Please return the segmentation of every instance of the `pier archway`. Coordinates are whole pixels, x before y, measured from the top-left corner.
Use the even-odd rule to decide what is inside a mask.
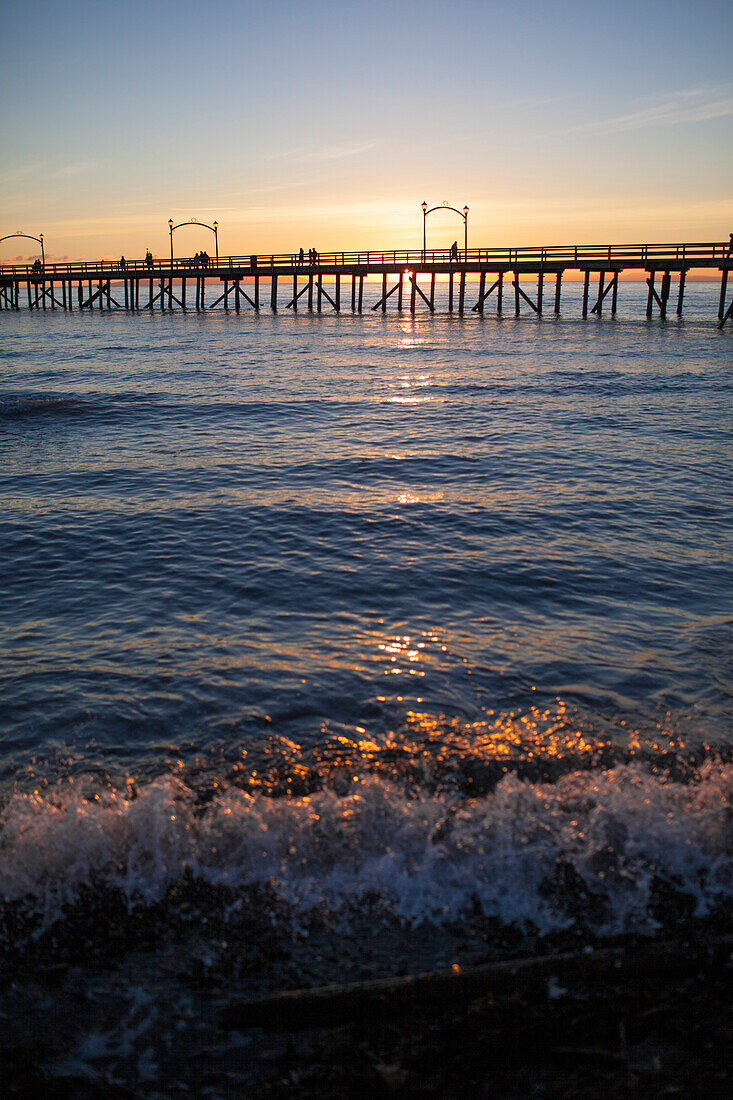
[[[467,260],[467,226],[469,209],[467,205],[461,211],[454,207],[445,199],[441,204],[428,208],[428,204],[424,201],[421,205],[423,213],[423,262],[425,262],[427,248],[426,247],[426,225],[428,216],[436,211],[448,211],[456,213],[464,221],[464,259]]]
[[[0,243],[9,239],[16,238],[23,238],[32,240],[38,242],[41,247],[41,263],[45,268],[45,259],[44,238],[41,232],[38,237],[27,234],[21,231],[14,231],[16,232],[4,236],[0,238]]]
[[[173,244],[173,233],[182,227],[191,225],[203,228],[212,232],[214,236],[216,264],[218,265],[219,258],[218,243],[218,222],[214,221],[212,225],[202,222],[194,218],[188,220],[174,225],[173,219],[169,219],[170,245],[170,251],[171,267],[173,264],[174,255]]]

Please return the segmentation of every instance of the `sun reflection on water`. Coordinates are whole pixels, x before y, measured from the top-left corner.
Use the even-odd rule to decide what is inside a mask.
[[[428,374],[405,374],[389,380],[389,389],[401,391],[410,391],[396,394],[388,398],[388,403],[415,405],[433,401],[433,397],[427,394],[420,394],[413,391],[433,385],[433,377]]]

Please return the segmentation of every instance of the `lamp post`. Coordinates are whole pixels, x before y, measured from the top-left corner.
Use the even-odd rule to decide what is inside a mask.
[[[215,246],[216,264],[218,268],[219,263],[218,240],[218,222],[214,220],[213,224],[213,228],[215,239]]]
[[[170,245],[170,254],[171,270],[173,267],[173,223],[172,219],[169,219]]]
[[[426,221],[428,205],[425,200],[421,205],[423,213],[423,238],[422,261],[425,262],[426,252]]]
[[[42,261],[42,265],[45,270],[45,253],[43,239],[43,233],[39,233],[39,241],[41,245]]]
[[[469,209],[467,205],[463,207],[464,229],[464,262],[467,262],[467,225],[468,215]]]

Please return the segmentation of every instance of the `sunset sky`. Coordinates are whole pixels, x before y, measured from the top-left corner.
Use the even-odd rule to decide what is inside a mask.
[[[29,0],[4,5],[0,38],[0,236],[18,230],[46,236],[48,258],[168,254],[168,219],[219,220],[221,254],[292,250],[296,248],[419,247],[422,229],[420,202],[468,205],[470,246],[725,239],[733,229],[733,6],[729,0],[647,0],[535,2],[371,0],[191,3],[187,0],[71,0],[64,4]],[[460,219],[440,214],[430,220],[428,243],[440,248],[461,235]],[[180,230],[175,246],[181,255],[211,245],[201,230]],[[33,254],[31,241],[0,244],[2,261]]]

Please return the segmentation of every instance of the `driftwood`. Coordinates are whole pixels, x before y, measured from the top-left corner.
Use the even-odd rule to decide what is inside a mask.
[[[584,951],[511,960],[469,967],[339,985],[286,991],[254,1000],[233,1000],[222,1013],[225,1026],[236,1029],[261,1028],[283,1028],[294,1030],[343,1025],[365,1016],[385,1016],[404,1010],[406,1006],[457,1005],[490,994],[529,992],[543,986],[550,996],[561,994],[561,983],[576,980],[620,979],[626,980],[659,974],[680,977],[693,973],[702,964],[717,959],[727,959],[733,946],[733,935],[705,943],[686,942]]]

